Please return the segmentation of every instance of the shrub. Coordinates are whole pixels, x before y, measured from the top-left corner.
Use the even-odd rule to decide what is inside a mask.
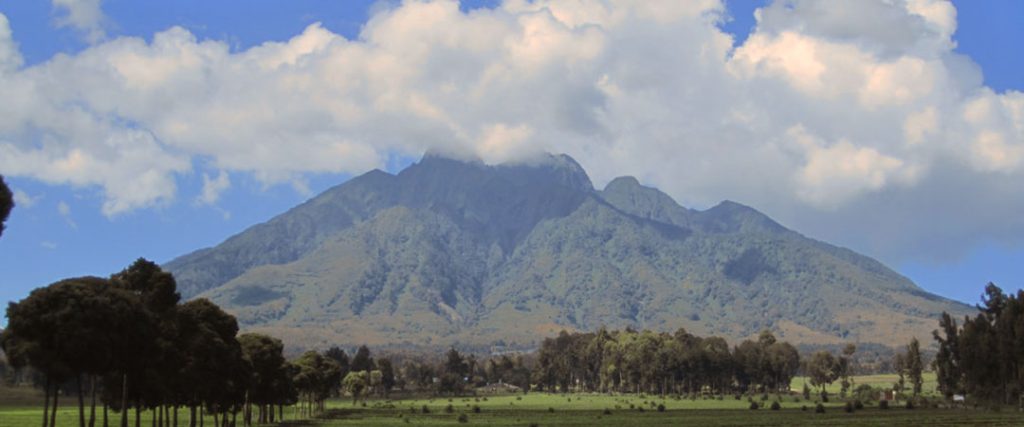
[[[741,395],[739,394],[735,394],[734,397],[736,401],[741,400]]]
[[[629,406],[629,409],[635,409],[635,405],[631,403]]]
[[[802,405],[801,408],[801,410],[806,412],[808,409],[808,407],[806,405]]]
[[[539,427],[539,423],[534,422],[529,424],[529,427]]]
[[[905,406],[905,408],[909,410],[913,410],[915,408],[914,404],[912,400],[907,400]]]
[[[761,401],[763,402],[768,400],[768,395],[767,393],[763,393],[761,397]]]
[[[465,414],[460,414],[458,418],[457,419],[459,423],[467,423],[468,421],[468,416]]]
[[[860,410],[864,409],[864,405],[861,400],[856,400],[852,403],[854,404],[854,409],[859,410]]]
[[[811,396],[811,389],[806,385],[808,384],[804,384],[802,393],[805,400],[810,400]]]
[[[844,411],[848,413],[850,413],[854,412],[854,406],[852,402],[847,401],[845,405],[844,406]]]
[[[549,414],[550,413],[556,412],[555,411],[553,407],[549,407],[548,410]]]
[[[889,401],[887,400],[882,400],[878,402],[879,409],[881,409],[885,410],[889,409]]]
[[[522,397],[521,396],[518,396],[517,395],[516,400],[521,401],[522,399]]]
[[[636,409],[640,412],[644,412],[646,410],[641,406]]]
[[[480,413],[481,411],[481,410],[480,406],[476,405],[475,404],[472,408],[472,411],[475,413]]]
[[[611,415],[611,411],[607,408],[606,407],[603,411],[603,414],[606,415]]]
[[[453,413],[454,411],[453,405],[449,404],[445,407],[444,411],[447,413]]]
[[[755,410],[759,409],[759,404],[758,406],[757,402],[751,401],[748,409]]]
[[[825,408],[823,404],[819,403],[818,403],[815,408],[815,413],[825,413]]]
[[[828,394],[827,391],[823,391],[821,394],[821,401],[826,403],[829,402]]]
[[[666,409],[664,404],[658,404],[657,409],[658,412],[665,412],[665,408]]]
[[[781,409],[781,406],[778,401],[775,401],[774,403],[773,401],[770,407],[771,410],[776,410],[776,411]]]
[[[423,405],[421,409],[421,412],[424,414],[428,414],[431,412],[427,405]]]

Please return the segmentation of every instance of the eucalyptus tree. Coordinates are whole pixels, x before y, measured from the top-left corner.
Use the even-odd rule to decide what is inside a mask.
[[[9,323],[1,338],[4,351],[15,366],[29,365],[46,376],[43,426],[53,425],[58,404],[58,385],[73,378],[78,389],[79,413],[79,426],[85,427],[83,376],[89,376],[93,387],[89,425],[95,422],[95,378],[130,363],[135,357],[146,354],[153,329],[151,319],[134,294],[111,286],[105,278],[83,277],[63,280],[33,291],[26,299],[9,305],[7,312]],[[51,393],[53,397],[53,408],[49,407]],[[122,424],[127,423],[127,417],[122,415]]]
[[[0,175],[0,235],[1,237],[5,228],[5,223],[11,211],[15,205],[12,193],[6,184],[2,175]]]

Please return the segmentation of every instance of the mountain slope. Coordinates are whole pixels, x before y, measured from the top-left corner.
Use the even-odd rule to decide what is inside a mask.
[[[914,336],[927,337],[941,312],[966,313],[969,307],[927,293],[903,277],[870,258],[802,236],[749,207],[728,201],[703,212],[684,208],[663,193],[628,177],[617,178],[597,192],[581,167],[568,156],[550,156],[529,164],[492,166],[431,156],[395,175],[374,171],[346,182],[277,217],[233,237],[214,248],[201,250],[167,263],[187,297],[207,296],[238,316],[244,327],[276,333],[294,346],[317,346],[332,343],[408,346],[460,346],[481,348],[495,344],[529,348],[544,336],[565,329],[591,330],[600,326],[687,330],[739,339],[768,327],[796,343],[822,344],[853,341],[900,345]]]

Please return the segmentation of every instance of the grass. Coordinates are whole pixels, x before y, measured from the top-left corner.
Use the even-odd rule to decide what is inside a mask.
[[[887,389],[891,389],[898,380],[897,374],[879,374],[877,375],[863,375],[853,377],[853,384],[851,387],[851,391],[861,384],[867,384],[877,388]],[[938,396],[936,374],[933,372],[924,372],[922,376],[922,394],[926,396]],[[798,393],[802,392],[804,382],[811,388],[813,393],[816,390],[807,377],[794,377],[791,383],[791,391]],[[839,380],[826,387],[830,394],[839,394],[841,387]],[[905,386],[909,392],[912,386],[908,377],[905,380]]]
[[[654,396],[578,394],[565,395],[540,393],[479,397],[431,398],[412,398],[397,400],[371,400],[355,405],[349,400],[331,400],[324,418],[311,421],[287,421],[282,425],[291,427],[399,426],[403,425],[436,426],[482,425],[487,426],[618,426],[622,425],[655,426],[689,425],[716,426],[756,425],[765,426],[815,425],[826,426],[919,425],[939,426],[968,425],[1007,426],[1024,424],[1024,414],[1008,409],[998,412],[967,410],[921,409],[909,410],[898,408],[882,410],[873,405],[852,413],[844,412],[837,398],[827,404],[826,414],[814,414],[814,403],[792,396],[781,396],[781,410],[773,411],[766,408],[778,397],[772,395],[762,404],[760,395],[753,398],[763,409],[750,410],[746,396],[737,401],[734,396],[696,400],[665,398]],[[39,404],[30,406],[0,405],[0,427],[34,427],[40,425],[42,408]],[[64,397],[56,426],[77,426],[76,399]],[[142,426],[150,427],[151,413],[143,413]],[[179,413],[179,426],[186,426],[187,412]],[[112,414],[111,425],[116,426],[120,418]],[[666,406],[664,412],[656,411],[659,404]],[[459,423],[459,416],[465,416],[467,423]],[[423,406],[428,407],[429,413],[422,413]],[[207,418],[206,426],[212,426],[212,420]],[[445,411],[449,404],[452,412]],[[806,404],[807,411],[800,410]]]

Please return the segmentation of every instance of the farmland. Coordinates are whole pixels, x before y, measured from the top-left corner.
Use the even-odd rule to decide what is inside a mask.
[[[345,398],[328,400],[327,410],[322,418],[312,421],[294,419],[292,411],[286,411],[284,426],[321,426],[325,427],[413,425],[560,426],[617,426],[627,424],[651,426],[688,425],[715,426],[750,425],[780,426],[789,425],[929,425],[933,426],[962,425],[1010,426],[1024,424],[1024,415],[1009,408],[998,411],[962,409],[920,409],[908,410],[902,407],[883,410],[872,404],[852,413],[847,413],[836,399],[826,405],[825,414],[814,413],[814,404],[796,396],[769,396],[764,403],[759,395],[752,398],[761,408],[753,411],[746,396],[738,400],[734,396],[712,397],[698,399],[628,395],[530,393],[526,395],[511,395],[480,397],[378,399],[354,404]],[[30,405],[22,395],[17,406],[0,406],[0,425],[7,427],[33,427],[39,425],[41,409],[38,405]],[[67,405],[58,412],[57,426],[77,426],[77,408]],[[151,426],[150,412],[144,412],[142,426]],[[782,409],[775,411],[767,408],[777,399]],[[178,425],[187,425],[187,416],[183,411]],[[111,413],[111,425],[117,425],[119,415]],[[212,419],[207,419],[203,424],[212,425]],[[664,405],[664,412],[658,411],[658,405]],[[867,383],[867,378],[860,378],[859,383]],[[464,415],[465,423],[458,421]]]

